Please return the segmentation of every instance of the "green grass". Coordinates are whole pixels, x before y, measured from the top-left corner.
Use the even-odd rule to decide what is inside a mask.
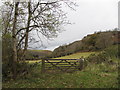
[[[91,54],[97,54],[99,52],[80,52],[70,55],[56,58],[54,59],[78,59],[82,57],[84,57],[84,58],[89,56]],[[41,62],[41,60],[27,60],[29,61],[25,61],[27,62],[33,64],[31,63]],[[54,62],[58,62],[60,61],[56,61]],[[51,62],[53,62],[52,60]]]
[[[42,61],[40,60],[27,60],[29,61],[25,61],[31,64],[33,63],[40,62]]]
[[[99,53],[97,52],[79,52],[71,55],[60,57],[56,58],[59,59],[78,59],[82,57],[87,57],[91,54]]]
[[[118,87],[117,76],[117,72],[113,72],[107,73],[103,71],[102,73],[100,69],[98,69],[99,66],[100,65],[96,66],[97,70],[91,70],[87,69],[83,71],[79,71],[72,73],[66,73],[58,74],[60,73],[54,74],[56,73],[50,74],[40,74],[40,68],[39,66],[35,68],[32,72],[32,75],[29,75],[25,78],[14,81],[12,80],[9,82],[3,83],[3,87],[10,88],[8,87],[17,88],[116,88]]]
[[[27,76],[22,78],[18,78],[17,80],[11,80],[7,82],[3,82],[3,88],[118,88],[118,74],[117,65],[108,65],[103,63],[101,64],[90,64],[82,71],[78,71],[71,73],[47,73],[41,74],[41,64],[39,63],[38,65],[30,70],[31,71]],[[83,53],[78,53],[71,55],[63,57],[59,57],[62,58],[80,58],[82,56],[86,57],[95,52],[87,52]],[[31,63],[35,63],[36,61],[34,62],[29,62]]]

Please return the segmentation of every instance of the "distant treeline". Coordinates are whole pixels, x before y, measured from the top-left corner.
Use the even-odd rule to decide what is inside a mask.
[[[67,45],[60,46],[53,51],[51,56],[49,57],[57,57],[69,55],[77,52],[83,52],[87,51],[85,52],[92,51],[97,51],[105,49],[105,48],[110,46],[113,45],[120,44],[120,31],[117,30],[119,29],[115,29],[111,31],[98,32],[94,32],[96,33],[85,36],[82,40],[76,41]]]

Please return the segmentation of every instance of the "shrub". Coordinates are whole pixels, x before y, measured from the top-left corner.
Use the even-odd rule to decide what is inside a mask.
[[[118,47],[117,45],[112,45],[114,46],[109,47],[102,51],[98,54],[92,54],[88,57],[86,58],[88,62],[94,63],[98,64],[103,62],[108,63],[113,63],[113,62],[112,60],[111,62],[112,58],[118,58],[118,52],[119,54]]]
[[[120,45],[114,45],[110,47],[109,47],[104,50],[104,53],[105,51],[107,55],[106,56],[110,58],[114,58],[112,57],[117,58],[118,58],[119,55],[118,55],[120,52],[118,49],[120,49],[117,47],[120,47]]]
[[[13,73],[12,68],[11,64],[12,65],[9,61],[2,63],[2,80],[5,81],[13,78]],[[16,66],[17,78],[19,78],[20,76],[20,78],[25,76],[27,73],[28,75],[28,73],[30,70],[30,65],[25,62],[16,62]]]

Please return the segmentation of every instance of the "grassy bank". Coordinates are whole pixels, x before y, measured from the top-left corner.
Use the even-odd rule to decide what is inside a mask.
[[[118,88],[118,75],[117,64],[110,65],[106,63],[96,64],[88,64],[88,65],[85,69],[81,71],[77,71],[72,73],[49,73],[41,74],[41,64],[39,63],[33,68],[31,70],[29,74],[22,78],[18,78],[17,80],[12,80],[5,82],[3,82],[3,88]],[[80,58],[82,56],[87,57],[91,54],[93,54],[96,52],[86,52],[84,53],[77,53],[69,56],[61,57],[59,58]],[[114,59],[113,61],[118,61],[118,59]],[[29,63],[33,63],[35,62],[31,62]]]
[[[87,69],[83,71],[79,71],[72,73],[64,73],[60,74],[62,73],[52,74],[40,74],[40,67],[38,66],[33,70],[31,74],[30,74],[25,78],[16,80],[16,81],[11,80],[11,81],[4,83],[3,82],[3,87],[10,88],[117,88],[118,86],[118,81],[117,83],[118,79],[117,81],[118,74],[117,71],[109,72],[105,72],[104,69],[99,69],[100,66],[98,65],[97,67],[95,64],[94,68],[90,67],[92,68],[85,68]]]

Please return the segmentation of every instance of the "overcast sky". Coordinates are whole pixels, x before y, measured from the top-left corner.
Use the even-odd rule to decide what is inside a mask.
[[[69,19],[71,23],[75,23],[71,25],[67,25],[63,28],[67,31],[64,31],[58,35],[58,37],[51,41],[46,40],[48,39],[43,39],[43,44],[48,48],[36,48],[39,49],[53,50],[57,47],[61,45],[68,44],[73,42],[77,40],[81,40],[82,38],[88,34],[91,34],[95,32],[96,31],[103,31],[116,28],[117,26],[118,28],[118,1],[120,1],[120,0],[75,0],[78,6],[79,7],[75,7],[76,11],[74,11],[66,7],[63,7],[63,10],[68,13],[68,21]]]
[[[76,11],[74,11],[70,9],[65,7],[64,9],[68,14],[68,19],[72,22],[70,23],[75,23],[72,25],[68,25],[64,27],[66,31],[63,32],[59,34],[57,38],[56,37],[53,41],[49,41],[49,43],[45,45],[48,47],[44,49],[48,50],[52,50],[57,47],[61,45],[68,44],[77,40],[81,40],[82,38],[88,34],[91,34],[95,32],[96,31],[103,31],[116,28],[117,26],[118,28],[118,1],[120,0],[76,0],[76,1],[79,6],[77,8],[76,6]]]

